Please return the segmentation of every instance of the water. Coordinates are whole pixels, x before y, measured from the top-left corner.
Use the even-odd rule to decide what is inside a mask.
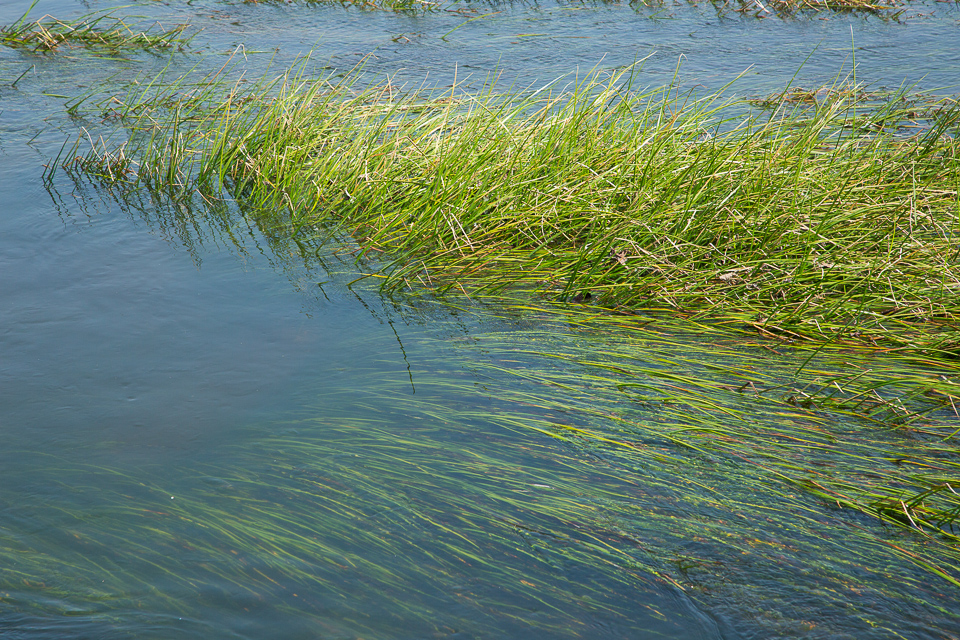
[[[596,319],[566,308],[522,309],[382,298],[337,246],[308,250],[234,212],[195,211],[150,197],[122,201],[60,175],[45,186],[42,166],[77,129],[110,132],[92,107],[70,118],[63,102],[114,75],[104,89],[167,65],[167,57],[98,58],[79,51],[43,56],[0,47],[0,430],[0,632],[10,638],[649,638],[948,638],[957,632],[957,587],[922,565],[934,559],[956,580],[957,554],[933,539],[831,504],[783,478],[793,472],[832,488],[898,472],[897,456],[950,466],[956,451],[941,442],[958,424],[946,412],[935,416],[936,433],[877,427],[835,412],[785,408],[776,396],[712,387],[702,392],[723,411],[692,411],[691,386],[669,375],[739,387],[739,376],[787,381],[807,354],[753,346],[697,327],[643,329],[639,322]],[[474,14],[399,15],[339,7],[202,2],[184,6],[148,3],[123,11],[203,27],[189,54],[173,57],[175,68],[216,68],[241,43],[251,75],[311,51],[317,63],[346,71],[367,54],[365,70],[408,82],[479,82],[498,69],[502,83],[527,86],[579,71],[625,65],[645,56],[643,83],[670,83],[681,55],[680,85],[716,88],[749,69],[732,91],[757,95],[782,88],[807,56],[800,83],[828,83],[856,53],[858,79],[880,87],[913,84],[926,91],[957,83],[956,11],[951,5],[917,3],[907,14],[933,13],[900,23],[831,14],[828,20],[730,20],[704,8],[633,9],[622,5],[544,4],[475,5],[480,18],[441,38]],[[813,363],[827,370],[912,372],[900,361],[841,353]],[[56,0],[33,10],[66,18],[109,5]],[[23,2],[0,4],[0,23],[9,24],[26,8]],[[644,375],[613,372],[598,365],[629,363]],[[788,449],[770,443],[800,435]]]

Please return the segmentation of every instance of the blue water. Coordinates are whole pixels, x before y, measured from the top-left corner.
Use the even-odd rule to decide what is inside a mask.
[[[606,420],[587,411],[564,413],[552,405],[556,388],[516,375],[555,367],[558,377],[578,369],[530,353],[578,350],[588,354],[618,345],[617,337],[554,315],[468,305],[466,310],[416,300],[382,299],[337,245],[310,252],[233,211],[221,219],[143,194],[133,202],[58,175],[49,184],[41,176],[66,139],[112,132],[91,101],[72,118],[64,103],[92,88],[107,96],[138,74],[218,68],[229,54],[254,77],[311,53],[316,65],[346,72],[363,60],[365,73],[413,84],[478,86],[494,73],[502,86],[538,86],[555,78],[643,61],[640,83],[718,89],[742,74],[730,93],[763,96],[794,78],[807,87],[851,74],[869,85],[956,93],[960,12],[950,3],[911,3],[902,22],[848,15],[762,20],[721,17],[710,6],[649,8],[583,3],[478,3],[420,16],[321,5],[209,2],[137,3],[121,13],[202,28],[186,54],[109,58],[75,50],[40,55],[0,46],[0,566],[0,636],[14,638],[950,638],[960,626],[954,605],[959,592],[888,546],[921,552],[924,540],[852,513],[833,511],[754,467],[650,441],[665,457],[633,460],[527,428],[537,420],[590,427]],[[636,337],[650,357],[714,350],[717,339],[680,332]],[[39,3],[30,15],[66,19],[116,4],[59,0]],[[0,2],[0,25],[14,22],[28,4]],[[877,436],[892,450],[915,446],[895,432]],[[742,366],[771,356],[749,350],[731,358]],[[596,407],[619,411],[598,395]],[[591,397],[586,381],[575,393]]]

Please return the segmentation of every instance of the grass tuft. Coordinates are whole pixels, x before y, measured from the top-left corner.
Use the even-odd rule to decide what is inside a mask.
[[[556,83],[528,95],[499,95],[491,85],[479,93],[399,93],[391,84],[359,90],[354,79],[333,84],[289,76],[249,100],[233,91],[219,103],[152,104],[148,97],[127,108],[135,142],[112,152],[98,144],[74,166],[107,179],[202,190],[207,197],[226,196],[282,212],[294,227],[321,224],[348,230],[368,254],[387,257],[377,274],[386,287],[488,293],[517,290],[573,302],[588,301],[610,308],[670,310],[794,339],[857,342],[941,359],[960,354],[960,268],[957,261],[960,170],[956,139],[960,110],[955,103],[919,106],[894,98],[877,106],[860,103],[860,89],[825,92],[820,103],[792,105],[789,93],[772,115],[746,112],[747,104],[718,95],[680,97],[670,88],[635,93],[628,70],[606,78],[594,76],[558,90]]]
[[[71,47],[104,50],[111,53],[120,53],[130,51],[161,51],[173,49],[181,50],[193,38],[184,34],[188,25],[178,25],[171,29],[153,28],[142,29],[140,25],[130,24],[123,18],[115,17],[111,10],[89,14],[70,21],[64,21],[46,15],[35,21],[27,21],[26,17],[36,3],[35,1],[18,21],[11,25],[0,28],[0,43],[10,47],[27,49],[37,52],[49,52]]]

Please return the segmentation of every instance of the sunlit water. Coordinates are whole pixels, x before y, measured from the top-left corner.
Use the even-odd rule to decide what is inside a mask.
[[[533,310],[381,299],[337,246],[311,253],[235,214],[223,221],[147,198],[125,204],[61,175],[45,186],[42,167],[80,127],[103,132],[95,107],[68,118],[64,103],[117,73],[113,82],[158,72],[169,58],[98,59],[80,51],[41,56],[0,47],[0,570],[0,636],[17,638],[951,638],[960,628],[957,588],[917,564],[931,543],[911,532],[829,505],[783,480],[767,450],[739,457],[709,443],[727,436],[697,433],[698,450],[680,443],[685,409],[627,394],[597,377],[626,352],[652,372],[721,380],[745,369],[786,380],[806,355],[738,347],[736,340],[693,330],[646,330],[628,320],[619,328],[556,307]],[[175,67],[217,66],[231,50],[257,75],[271,62],[279,69],[310,50],[318,63],[344,72],[365,58],[365,70],[404,82],[476,82],[500,72],[502,84],[535,85],[565,74],[617,67],[646,57],[641,80],[655,87],[673,81],[716,89],[746,70],[733,92],[761,94],[782,88],[795,73],[808,86],[848,73],[855,52],[859,82],[934,90],[958,81],[957,11],[947,4],[917,4],[902,23],[833,15],[828,20],[730,19],[707,8],[632,9],[622,5],[476,4],[477,14],[401,15],[336,7],[208,2],[184,5],[147,3],[123,11],[204,27],[187,54],[173,57]],[[912,434],[811,411],[784,412],[782,405],[732,391],[712,398],[755,431],[795,428],[832,432],[859,456],[908,455],[926,442]],[[858,470],[825,446],[797,452],[794,465]],[[31,15],[77,16],[106,3],[42,2]],[[10,24],[27,7],[21,1],[0,4],[0,24]],[[600,442],[577,436],[577,428],[600,430],[617,442]],[[851,354],[850,367],[898,367]],[[452,31],[470,16],[496,12]],[[707,424],[690,413],[690,428]]]

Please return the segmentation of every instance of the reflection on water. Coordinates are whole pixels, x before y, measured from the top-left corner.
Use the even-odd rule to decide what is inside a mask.
[[[878,390],[907,398],[903,407],[877,396],[874,423],[854,416],[856,380],[928,375],[916,362],[838,352],[810,354],[795,347],[751,344],[705,327],[600,316],[578,307],[520,307],[380,298],[347,238],[281,227],[274,216],[141,191],[111,194],[60,176],[45,190],[39,164],[57,153],[63,132],[106,127],[91,108],[72,123],[49,93],[68,93],[96,77],[160,67],[166,60],[92,60],[78,55],[41,59],[1,50],[0,77],[16,78],[28,63],[39,68],[15,86],[0,88],[4,110],[0,128],[0,274],[0,632],[11,637],[52,638],[654,638],[942,638],[960,626],[955,607],[960,560],[953,540],[880,521],[843,504],[957,475],[953,413],[929,408],[913,386]],[[302,6],[200,3],[142,8],[204,21],[206,44],[218,54],[241,39],[250,51],[280,46],[279,60],[291,58],[325,35],[317,50],[339,66],[356,52],[376,51],[369,68],[422,78],[440,56],[486,71],[499,64],[511,78],[553,77],[608,53],[611,66],[656,47],[671,59],[645,68],[666,78],[680,52],[690,59],[685,72],[708,85],[755,61],[764,62],[755,86],[778,85],[817,38],[826,39],[813,70],[838,69],[850,32],[840,16],[822,23],[723,22],[692,10],[652,22],[625,7],[505,5],[501,14],[463,26],[448,45],[435,38],[464,21],[463,15],[399,16]],[[942,54],[929,83],[941,82],[953,68],[942,15],[917,27],[855,20],[856,39],[876,47],[857,56],[867,80],[900,82],[927,52],[882,43],[920,41]],[[805,384],[818,405],[787,402]],[[64,0],[37,9],[81,11]],[[915,424],[903,417],[915,409],[931,413]],[[401,46],[400,33],[426,33]]]

